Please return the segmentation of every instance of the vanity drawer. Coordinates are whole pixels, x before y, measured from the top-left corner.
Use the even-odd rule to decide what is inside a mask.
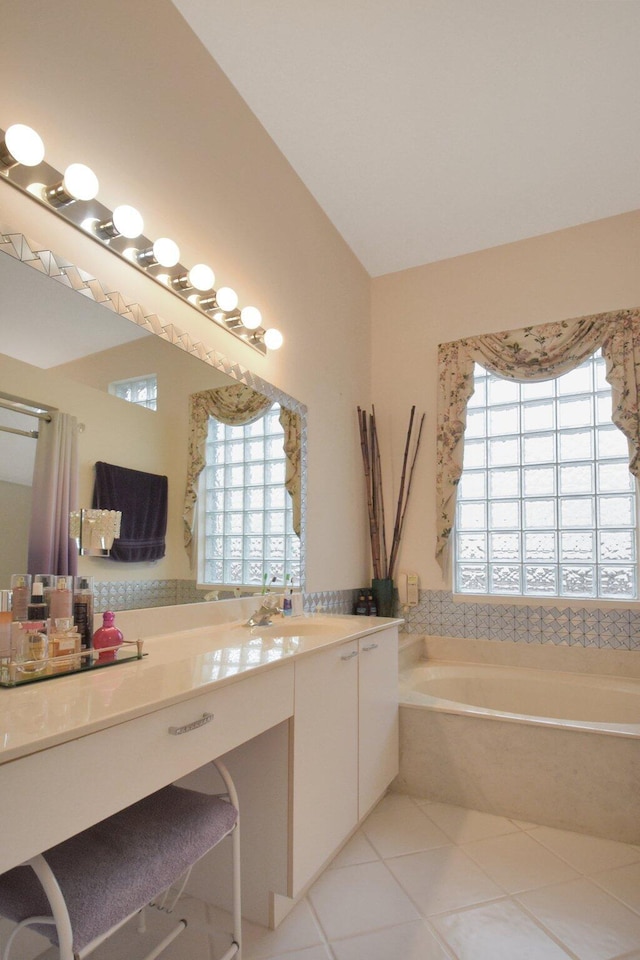
[[[166,707],[106,729],[0,766],[0,792],[3,804],[3,842],[0,846],[0,872],[80,831],[269,729],[293,714],[293,666],[288,664],[258,675],[247,677],[222,688]],[[204,715],[213,715],[201,725],[195,725]]]

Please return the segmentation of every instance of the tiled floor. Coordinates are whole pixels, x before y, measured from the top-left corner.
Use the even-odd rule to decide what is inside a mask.
[[[568,960],[640,960],[640,848],[390,793],[276,932],[247,923],[244,932],[244,960]],[[225,916],[195,899],[184,901],[190,923],[186,932],[163,954],[163,960],[215,960],[221,951],[219,939],[210,936],[211,923],[224,924]],[[93,955],[96,960],[135,960],[131,932],[123,931],[119,944],[112,941]],[[36,953],[21,954],[20,960],[30,960]]]

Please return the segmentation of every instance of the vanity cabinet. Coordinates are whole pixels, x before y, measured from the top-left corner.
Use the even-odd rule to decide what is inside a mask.
[[[290,837],[291,862],[290,895],[295,898],[328,861],[384,792],[398,771],[397,630],[395,626],[357,640],[349,641],[300,660],[295,664]]]

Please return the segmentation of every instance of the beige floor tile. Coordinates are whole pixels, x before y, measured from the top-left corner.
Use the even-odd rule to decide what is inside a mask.
[[[384,858],[402,855],[449,844],[450,840],[411,798],[400,795],[390,794],[382,800],[362,825],[362,831],[378,853]]]
[[[490,838],[465,844],[462,849],[497,883],[509,894],[579,877],[578,872],[565,862],[525,833],[519,832],[503,836]]]
[[[432,923],[459,960],[566,960],[570,956],[536,924],[520,907],[509,900],[433,918]]]
[[[330,865],[329,869],[338,868],[355,864],[374,861],[380,858],[362,831],[358,830],[337,855]]]
[[[243,960],[265,960],[290,951],[300,951],[307,948],[322,946],[324,940],[307,900],[302,900],[281,923],[276,930],[269,930],[261,926],[243,921]]]
[[[610,960],[640,948],[640,917],[586,878],[581,878],[567,883],[557,884],[517,895],[516,899],[581,960]]]
[[[594,874],[591,879],[610,893],[620,899],[628,906],[640,914],[640,863],[635,863],[599,873]]]
[[[610,840],[544,826],[540,826],[529,831],[530,836],[561,857],[582,873],[588,875],[597,872],[635,862],[640,862],[640,847]]]
[[[393,960],[443,960],[450,960],[450,954],[443,949],[432,932],[428,928],[425,921],[419,921],[392,927],[344,940],[331,942],[331,946],[337,960]]]
[[[387,861],[388,866],[424,916],[428,916],[477,904],[504,896],[502,889],[493,881],[460,849],[450,846],[391,859]]]
[[[332,960],[331,956],[326,946],[317,946],[303,949],[299,951],[287,952],[283,954],[274,955],[273,957],[269,956],[268,960]]]
[[[516,833],[520,830],[510,819],[479,811],[470,810],[457,806],[443,803],[435,802],[422,807],[425,812],[450,838],[454,843],[462,843],[510,833]]]
[[[338,939],[418,919],[419,915],[413,904],[384,864],[379,861],[326,871],[309,891],[309,899],[328,940]]]

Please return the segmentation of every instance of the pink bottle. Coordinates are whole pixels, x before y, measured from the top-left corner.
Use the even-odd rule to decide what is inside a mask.
[[[93,647],[96,649],[119,646],[123,641],[123,634],[114,624],[115,614],[110,611],[103,612],[103,625],[94,632],[93,639]],[[114,661],[116,657],[117,650],[109,650],[101,652],[98,658],[98,663],[104,663]]]

